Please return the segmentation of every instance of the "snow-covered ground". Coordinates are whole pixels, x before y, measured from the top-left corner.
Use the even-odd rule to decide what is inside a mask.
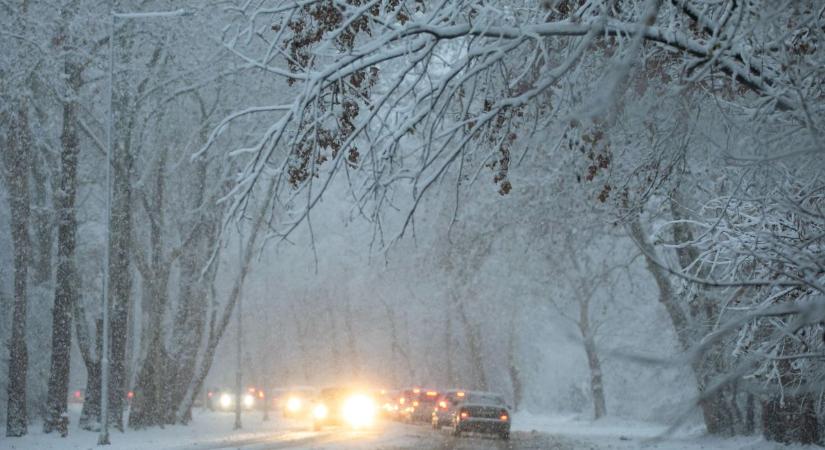
[[[706,436],[699,430],[680,431],[666,436],[667,426],[613,418],[591,421],[572,416],[546,416],[519,414],[514,418],[512,440],[508,442],[482,437],[453,438],[446,430],[436,432],[425,426],[385,424],[375,430],[359,432],[336,430],[317,432],[310,431],[308,424],[297,421],[286,421],[274,414],[271,420],[264,422],[260,412],[250,412],[244,417],[243,430],[233,431],[234,416],[230,413],[216,413],[197,410],[191,426],[170,426],[165,428],[111,433],[111,449],[138,450],[207,450],[230,449],[260,450],[269,449],[389,450],[528,449],[532,450],[547,449],[562,450],[595,449],[722,450],[814,450],[822,447],[804,446],[784,446],[765,441],[759,437],[743,437],[724,439]],[[61,438],[54,434],[44,436],[38,424],[34,424],[29,435],[22,438],[0,438],[0,450],[64,450],[97,449],[97,433],[72,428],[69,437]],[[78,409],[73,407],[71,411],[72,424],[77,424]]]
[[[168,426],[162,429],[158,428],[143,430],[128,430],[124,433],[114,430],[110,431],[110,439],[113,449],[135,450],[177,448],[182,448],[200,445],[208,446],[229,445],[238,445],[277,436],[287,440],[306,438],[306,427],[297,428],[292,424],[283,422],[276,417],[266,422],[262,421],[262,414],[258,412],[245,413],[242,430],[233,431],[234,415],[230,413],[220,413],[197,409],[194,413],[194,422],[189,426]],[[21,438],[0,438],[0,449],[41,449],[45,450],[58,449],[84,449],[97,448],[98,433],[83,430],[76,427],[79,415],[79,405],[70,405],[70,418],[72,426],[68,437],[62,439],[56,434],[43,435],[41,425],[36,423],[29,426],[29,435]]]
[[[667,425],[609,417],[595,421],[583,419],[578,416],[546,416],[526,414],[520,414],[514,418],[513,429],[518,431],[542,433],[569,438],[573,440],[591,444],[594,448],[627,449],[642,448],[675,450],[680,449],[689,450],[708,449],[731,450],[786,450],[821,449],[821,447],[796,445],[786,446],[766,441],[760,436],[747,436],[732,438],[720,438],[706,435],[703,427],[681,428],[671,432]]]

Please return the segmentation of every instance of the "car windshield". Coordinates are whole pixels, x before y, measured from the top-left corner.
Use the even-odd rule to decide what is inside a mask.
[[[496,394],[486,393],[467,393],[464,398],[464,403],[487,405],[504,406],[505,404],[503,400],[500,396]]]

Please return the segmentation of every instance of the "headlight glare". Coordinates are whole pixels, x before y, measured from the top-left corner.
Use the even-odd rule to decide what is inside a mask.
[[[372,425],[375,419],[376,409],[374,402],[370,397],[358,394],[347,399],[344,404],[342,410],[344,420],[351,426],[357,428],[366,427]]]
[[[231,395],[227,393],[222,393],[224,394],[221,394],[219,399],[219,403],[221,407],[227,409],[232,406],[233,400]]]
[[[328,408],[323,404],[317,404],[313,409],[313,417],[316,419],[321,420],[326,418],[328,414]]]
[[[286,406],[288,411],[294,413],[300,411],[302,407],[302,402],[300,398],[298,397],[290,397],[287,402]]]

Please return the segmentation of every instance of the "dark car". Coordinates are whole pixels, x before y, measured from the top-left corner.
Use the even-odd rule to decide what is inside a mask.
[[[373,425],[378,415],[378,409],[375,399],[368,391],[345,387],[323,388],[318,398],[313,405],[312,413],[313,419],[313,430],[319,431],[326,426],[348,426],[356,429],[369,427]]]
[[[400,419],[407,422],[427,422],[431,420],[431,415],[436,406],[436,403],[440,395],[438,391],[432,389],[415,388],[404,390],[400,399],[400,407],[399,411]]]
[[[506,440],[510,437],[511,417],[509,408],[501,396],[497,394],[488,392],[466,391],[463,396],[457,397],[461,399],[452,405],[450,415],[454,435],[458,436],[466,432],[495,434]],[[434,420],[437,415],[433,414]],[[436,425],[441,426],[440,422]]]
[[[236,402],[236,393],[234,389],[217,388],[207,389],[206,407],[211,411],[234,411]],[[257,402],[256,395],[251,387],[250,390],[241,394],[241,405],[244,410],[250,410],[255,408]]]

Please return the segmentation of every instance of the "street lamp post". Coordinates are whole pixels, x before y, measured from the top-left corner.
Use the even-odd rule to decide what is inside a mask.
[[[115,19],[144,19],[185,16],[192,13],[182,9],[171,11],[124,13],[110,12],[109,47],[108,113],[107,124],[107,132],[106,207],[108,223],[106,228],[105,251],[102,304],[103,326],[103,337],[101,361],[101,427],[97,445],[110,445],[108,428],[109,418],[108,386],[109,382],[109,340],[110,340],[108,283],[110,259],[111,211],[112,192],[111,185],[114,111],[113,103],[114,53]]]
[[[242,405],[242,401],[245,395],[243,391],[242,382],[243,373],[242,370],[242,342],[243,338],[242,315],[242,302],[243,296],[242,287],[244,258],[243,257],[243,234],[239,226],[239,274],[240,280],[238,297],[237,302],[237,319],[236,354],[237,359],[236,364],[236,389],[235,418],[234,429],[238,430],[242,428],[242,421],[241,417]]]

